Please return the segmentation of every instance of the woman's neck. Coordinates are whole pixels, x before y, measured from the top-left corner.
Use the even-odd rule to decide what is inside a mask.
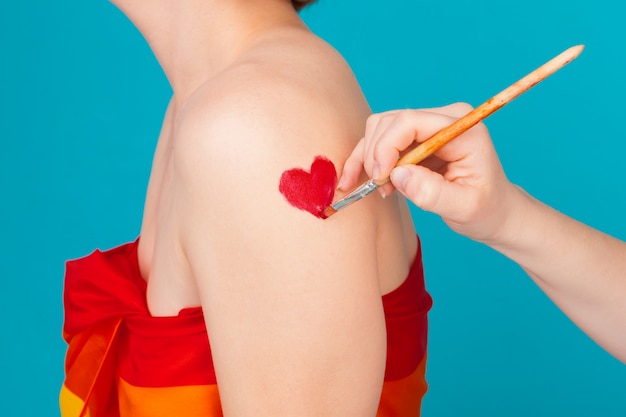
[[[182,104],[195,90],[209,79],[231,65],[257,42],[259,38],[277,28],[293,27],[306,28],[291,5],[290,0],[116,0],[112,1],[124,12],[146,38],[171,85],[174,92],[174,103]]]

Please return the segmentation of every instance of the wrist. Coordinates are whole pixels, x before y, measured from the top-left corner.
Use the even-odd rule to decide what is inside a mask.
[[[509,184],[500,201],[500,207],[499,214],[495,217],[499,219],[492,233],[480,241],[483,243],[501,252],[506,252],[522,244],[524,232],[528,227],[530,223],[528,219],[530,217],[538,201],[517,185]]]

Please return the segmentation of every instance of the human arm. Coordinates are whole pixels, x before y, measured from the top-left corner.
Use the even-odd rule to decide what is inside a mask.
[[[620,360],[626,363],[626,243],[607,235],[566,216],[538,201],[510,182],[505,176],[485,125],[480,124],[446,146],[421,166],[406,166],[392,170],[400,152],[416,141],[422,141],[470,110],[468,105],[457,104],[436,109],[396,111],[372,116],[368,121],[365,136],[346,163],[340,187],[347,190],[356,184],[356,175],[363,167],[370,177],[378,179],[391,175],[392,183],[385,186],[382,191],[389,195],[394,186],[421,208],[439,214],[452,229],[475,240],[485,243],[518,263],[562,310],[593,339]]]
[[[308,167],[314,156],[322,153],[332,160],[344,160],[353,145],[346,142],[345,137],[359,137],[344,126],[358,124],[344,119],[361,117],[344,111],[340,117],[328,112],[330,106],[311,106],[307,95],[283,83],[277,85],[256,75],[235,83],[237,88],[226,88],[227,82],[213,88],[207,103],[191,103],[178,132],[175,164],[177,196],[173,204],[180,217],[182,249],[198,288],[207,326],[222,404],[225,416],[373,416],[378,404],[385,363],[385,327],[377,273],[373,208],[369,203],[342,219],[322,221],[289,205],[277,189],[282,171],[297,166]]]

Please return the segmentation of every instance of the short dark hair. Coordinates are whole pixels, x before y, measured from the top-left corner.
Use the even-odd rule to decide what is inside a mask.
[[[305,7],[316,1],[317,0],[291,0],[294,7],[297,11],[299,11]]]

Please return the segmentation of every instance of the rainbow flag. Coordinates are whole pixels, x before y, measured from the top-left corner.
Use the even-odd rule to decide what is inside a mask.
[[[149,314],[146,302],[146,283],[140,275],[137,260],[137,241],[104,252],[97,250],[88,256],[67,262],[64,294],[65,316],[63,336],[68,344],[65,366],[66,376],[60,395],[61,417],[121,417],[142,415],[156,417],[183,415],[187,417],[207,417],[222,416],[217,383],[212,360],[209,341],[200,307],[182,310],[177,317],[154,317]],[[387,330],[387,364],[378,417],[416,417],[420,415],[421,400],[427,389],[425,378],[427,317],[432,301],[424,287],[421,252],[416,260],[406,281],[397,289],[383,297]]]

